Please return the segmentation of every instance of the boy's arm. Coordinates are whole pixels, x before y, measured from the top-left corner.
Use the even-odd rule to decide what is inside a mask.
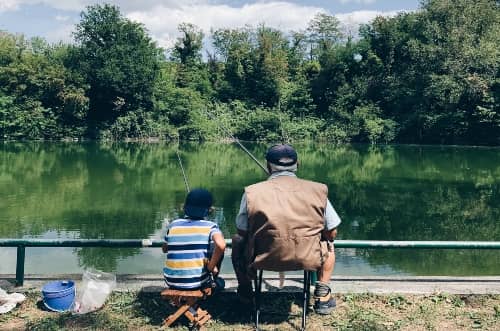
[[[213,272],[211,273],[217,274],[219,271],[217,267],[217,266],[223,255],[225,250],[226,244],[223,236],[222,233],[218,232],[213,234],[212,239],[214,242],[214,251],[212,255],[210,260],[208,261],[207,266],[208,271]]]

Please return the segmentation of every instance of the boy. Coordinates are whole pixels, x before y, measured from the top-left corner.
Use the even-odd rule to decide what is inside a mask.
[[[193,189],[187,195],[184,207],[185,218],[175,220],[168,226],[162,250],[167,255],[164,270],[164,277],[167,285],[171,288],[181,290],[191,290],[198,289],[213,285],[214,278],[218,275],[225,248],[225,240],[217,225],[213,222],[206,220],[212,206],[213,200],[212,196],[206,189]]]

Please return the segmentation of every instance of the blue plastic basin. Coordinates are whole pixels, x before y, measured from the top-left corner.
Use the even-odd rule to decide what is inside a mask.
[[[44,285],[42,289],[43,302],[47,308],[53,311],[61,312],[69,310],[72,306],[74,302],[75,298],[75,286],[74,281],[70,280],[61,281],[59,280],[50,282]]]

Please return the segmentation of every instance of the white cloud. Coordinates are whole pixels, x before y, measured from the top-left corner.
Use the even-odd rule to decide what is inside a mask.
[[[207,36],[211,29],[242,27],[246,25],[256,26],[261,23],[286,31],[306,29],[308,23],[316,13],[327,11],[319,7],[305,6],[284,2],[258,2],[253,4],[247,4],[241,7],[232,7],[225,5],[210,5],[206,4],[190,5],[185,5],[175,8],[171,8],[161,5],[147,11],[134,11],[127,14],[129,19],[143,23],[157,41],[160,46],[167,48],[173,45],[178,35],[177,26],[184,22],[193,23],[202,29]],[[344,26],[348,33],[356,34],[360,24],[368,23],[378,16],[394,16],[398,12],[364,11],[357,11],[335,15]]]
[[[179,34],[176,27],[181,23],[188,22],[197,25],[208,35],[211,28],[235,28],[247,25],[256,26],[261,23],[285,31],[305,29],[309,21],[319,12],[327,12],[324,8],[282,1],[255,1],[239,7],[235,7],[206,0],[187,0],[183,1],[175,0],[111,0],[107,2],[119,6],[123,14],[130,19],[143,23],[150,33],[160,46],[167,48],[172,46]],[[21,5],[42,3],[55,9],[71,11],[82,11],[87,5],[103,2],[94,0],[0,0],[0,12],[8,10],[22,9]],[[393,16],[397,12],[363,11],[354,12],[335,15],[344,25],[346,31],[352,35],[356,35],[359,23],[367,23],[378,15]],[[64,13],[56,15],[54,19],[62,23],[62,27],[45,35],[48,40],[57,41],[57,38],[67,41],[71,40],[71,31],[73,27],[69,25],[71,22],[68,16]],[[373,2],[375,0],[340,0],[344,2],[351,1],[363,3]]]
[[[344,4],[346,3],[350,3],[367,4],[373,3],[376,1],[374,0],[340,0],[340,2]]]
[[[74,11],[81,11],[87,6],[92,4],[103,3],[103,1],[91,0],[0,0],[0,12],[4,11],[17,9],[22,5],[26,5],[43,4],[56,9]],[[148,10],[155,7],[155,6],[162,5],[169,7],[175,7],[179,6],[179,3],[186,4],[202,4],[208,2],[204,0],[184,0],[180,1],[176,0],[144,0],[140,1],[134,0],[110,0],[105,2],[119,6],[124,11],[144,9]]]
[[[376,11],[355,11],[353,12],[334,15],[342,22],[345,23],[350,22],[355,24],[359,24],[368,23],[378,16],[382,16],[391,17],[397,15],[400,11],[390,11],[386,12]]]
[[[0,3],[0,13],[7,11],[16,10],[18,7],[18,2],[20,1],[12,0],[1,0]]]
[[[62,41],[66,43],[71,43],[72,41],[72,33],[74,30],[74,25],[72,24],[66,24],[64,25],[59,27],[55,30],[50,31],[45,34],[45,39],[50,42],[55,43]]]
[[[176,8],[172,8],[162,5],[156,7],[148,11],[134,11],[127,14],[128,18],[143,23],[163,47],[171,47],[177,34],[177,26],[181,23],[186,22],[195,24],[208,34],[210,29],[243,27],[245,25],[255,26],[262,23],[285,31],[303,29],[316,13],[326,11],[320,7],[302,6],[286,2],[258,2],[251,4],[246,4],[241,7],[233,7],[226,5],[211,5],[207,4],[185,5]]]
[[[60,0],[62,1],[54,0],[0,0],[0,13],[7,11],[17,10],[23,5],[27,5],[44,4],[48,6],[56,9],[71,10],[81,10],[84,6],[83,1],[77,0]]]
[[[369,23],[378,16],[392,17],[397,15],[401,11],[390,11],[386,12],[376,11],[353,11],[355,12],[345,13],[335,15],[343,25],[344,29],[344,33],[352,37],[357,36],[358,30],[360,25]]]
[[[65,22],[71,19],[69,16],[57,15],[54,17],[56,21]]]

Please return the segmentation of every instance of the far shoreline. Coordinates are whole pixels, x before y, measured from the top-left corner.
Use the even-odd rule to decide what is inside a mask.
[[[35,140],[0,140],[1,144],[14,143],[96,143],[101,144],[124,143],[153,144],[175,144],[179,143],[186,144],[201,144],[208,143],[231,144],[237,141],[231,138],[226,138],[214,140],[172,139],[165,139],[157,137],[148,137],[146,138],[129,138],[117,140],[100,139],[80,138],[45,139]],[[386,147],[398,146],[405,147],[432,147],[441,148],[445,147],[460,148],[474,148],[495,149],[500,148],[500,145],[477,145],[455,144],[427,144],[405,143],[392,142],[390,143],[373,143],[351,142],[334,142],[330,141],[305,139],[306,140],[296,140],[289,142],[285,142],[293,145],[310,144],[325,144],[335,146],[363,146]],[[275,141],[243,140],[237,139],[240,143],[255,144],[272,144],[277,142]]]

